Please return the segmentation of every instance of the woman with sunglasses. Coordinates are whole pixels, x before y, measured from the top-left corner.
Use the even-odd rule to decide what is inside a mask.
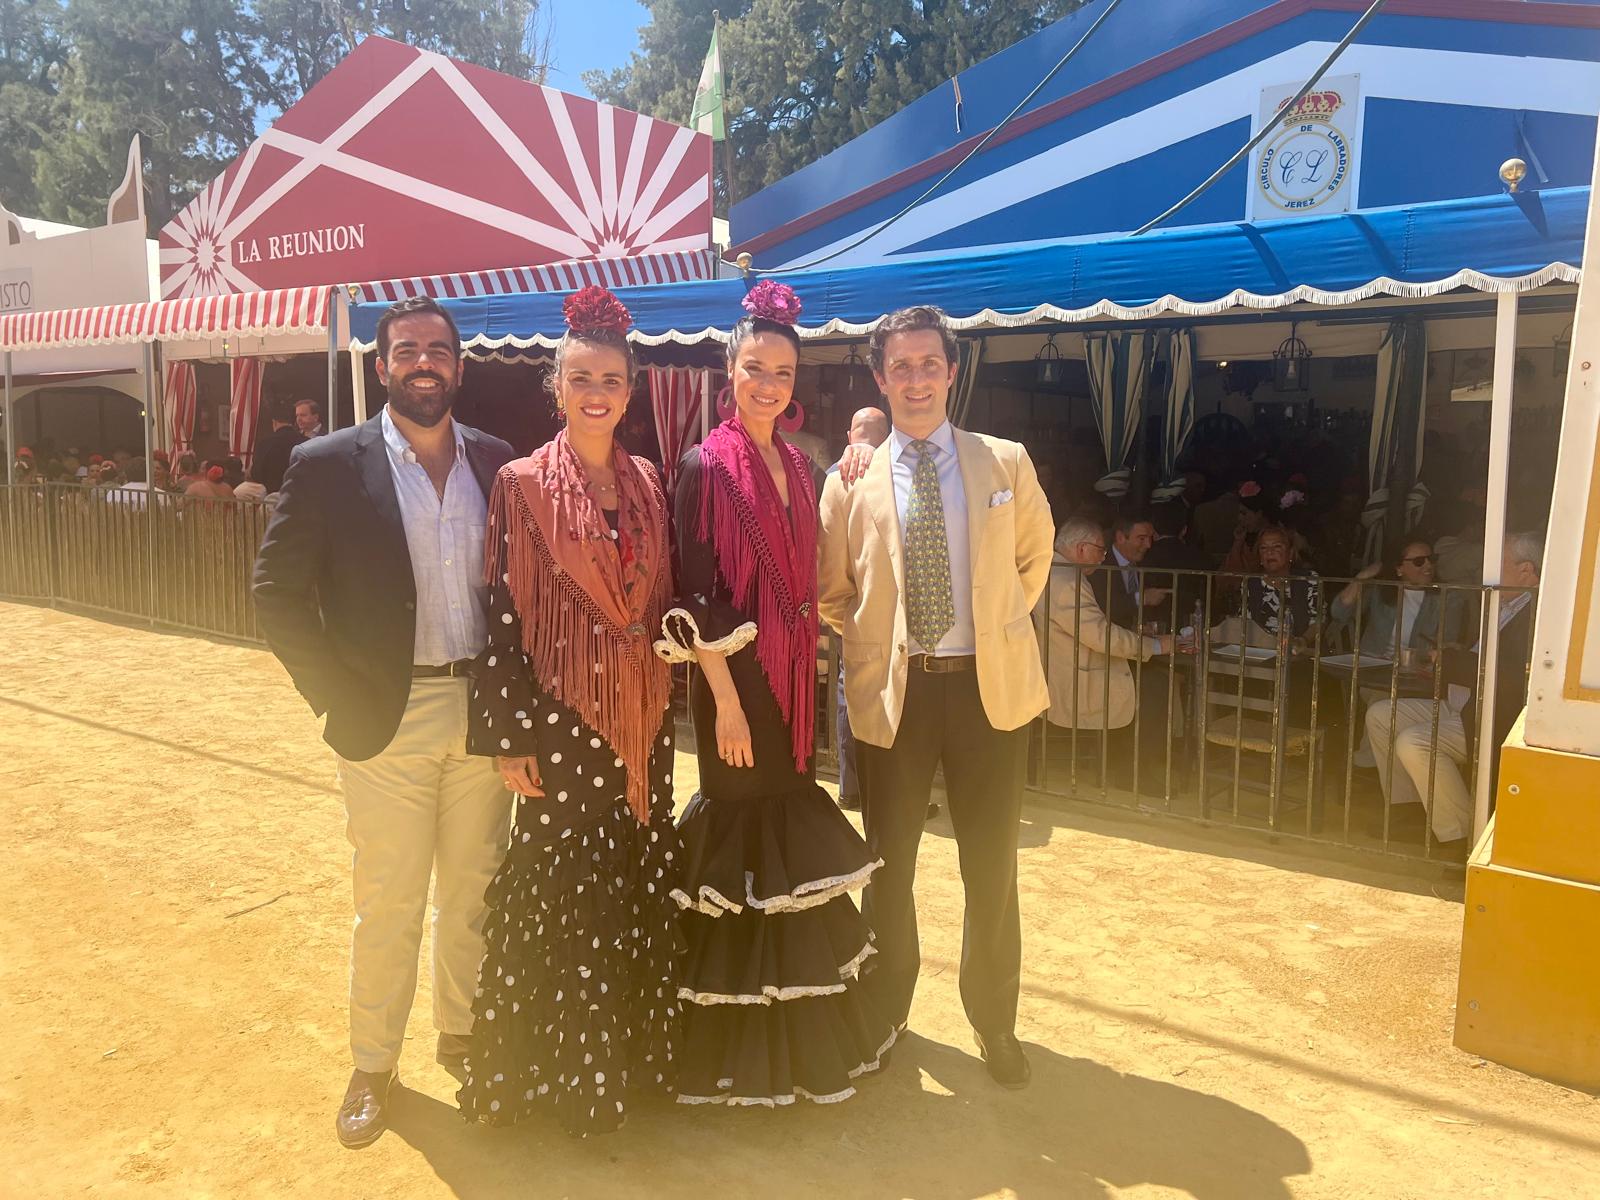
[[[1384,571],[1384,563],[1374,563],[1363,569],[1332,601],[1332,615],[1336,621],[1353,621],[1358,605],[1361,610],[1360,651],[1387,660],[1395,657],[1397,620],[1399,624],[1399,648],[1431,650],[1456,639],[1459,609],[1435,588],[1437,557],[1428,541],[1414,540],[1406,544],[1390,568],[1397,582],[1371,583]]]

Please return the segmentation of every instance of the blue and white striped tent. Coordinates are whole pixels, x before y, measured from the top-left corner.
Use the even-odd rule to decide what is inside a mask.
[[[828,266],[885,262],[940,253],[1131,231],[1166,210],[1228,159],[1329,54],[1367,6],[1367,0],[1131,0],[1121,5],[1024,112],[933,196],[887,230],[830,260]],[[1499,165],[1513,156],[1528,162],[1528,189],[1588,184],[1600,101],[1600,0],[1501,3],[1482,0],[1392,0],[1339,57],[1307,106],[1304,137],[1292,128],[1270,137],[1253,161],[1240,164],[1174,219],[1175,226],[1296,219],[1297,213],[1358,212],[1499,192]],[[958,76],[962,118],[956,123],[957,81],[946,81],[849,143],[736,205],[730,217],[735,251],[748,250],[759,267],[774,268],[835,254],[918,197],[1018,103],[1101,14],[1109,0],[1092,3]],[[1317,164],[1286,189],[1275,166]]]

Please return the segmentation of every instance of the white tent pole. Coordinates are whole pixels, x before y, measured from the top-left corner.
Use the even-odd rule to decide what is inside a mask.
[[[6,479],[8,484],[14,484],[16,441],[14,425],[12,351],[6,351],[4,357],[4,406],[3,415],[5,426],[6,458]]]
[[[341,290],[331,286],[328,290],[326,317],[328,330],[327,367],[327,395],[325,407],[325,428],[330,433],[337,429],[337,416],[338,324]]]
[[[1497,293],[1495,345],[1493,365],[1486,515],[1483,554],[1483,585],[1498,586],[1502,581],[1502,556],[1504,543],[1518,307],[1518,295],[1512,290]],[[1474,842],[1481,836],[1489,820],[1491,770],[1500,746],[1492,744],[1494,704],[1498,667],[1499,626],[1501,606],[1500,592],[1492,591],[1486,598],[1487,617],[1482,645],[1482,686],[1478,697],[1482,715],[1478,727],[1477,767],[1473,830]]]
[[[353,350],[350,356],[353,388],[354,420],[356,426],[365,423],[368,418],[365,382],[365,351]]]
[[[144,499],[147,535],[148,539],[145,552],[149,590],[149,619],[153,626],[157,619],[158,571],[156,548],[157,495],[153,485],[153,460],[155,408],[157,392],[157,360],[156,343],[147,340],[143,347],[144,387],[144,416],[143,423],[146,488]]]

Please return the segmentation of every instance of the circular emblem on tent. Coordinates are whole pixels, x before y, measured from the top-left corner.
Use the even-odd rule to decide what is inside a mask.
[[[1316,93],[1309,95],[1265,145],[1258,164],[1256,184],[1271,204],[1287,212],[1312,211],[1333,197],[1345,183],[1350,169],[1350,148],[1345,136],[1332,122],[1333,113],[1341,106],[1335,93]]]

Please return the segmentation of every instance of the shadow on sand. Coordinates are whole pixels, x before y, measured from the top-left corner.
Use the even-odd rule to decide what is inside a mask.
[[[452,1105],[409,1091],[396,1102],[391,1133],[419,1150],[439,1179],[465,1200],[536,1196],[726,1195],[965,1198],[1006,1190],[1025,1200],[1092,1198],[1145,1183],[1207,1199],[1289,1197],[1288,1178],[1310,1172],[1310,1155],[1301,1141],[1266,1117],[1239,1105],[1180,1086],[1131,1075],[1032,1045],[1033,1083],[1025,1091],[1005,1092],[991,1083],[975,1055],[912,1035],[901,1043],[882,1076],[865,1080],[857,1097],[845,1104],[765,1110],[686,1109],[664,1103],[641,1106],[617,1135],[579,1142],[545,1119],[510,1129],[468,1128]]]

